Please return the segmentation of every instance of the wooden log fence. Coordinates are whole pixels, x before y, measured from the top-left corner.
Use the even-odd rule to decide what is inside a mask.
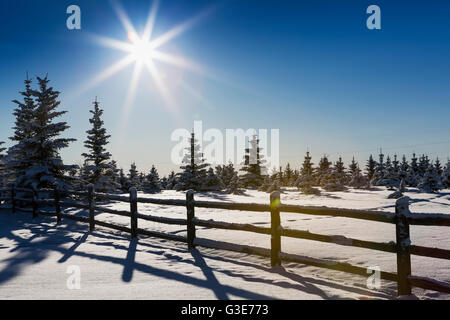
[[[441,226],[450,226],[450,216],[443,214],[412,214],[409,209],[409,198],[403,197],[397,200],[395,206],[395,213],[376,211],[291,205],[281,203],[279,192],[270,193],[270,204],[232,203],[208,201],[196,201],[192,190],[186,191],[186,200],[142,198],[138,197],[136,188],[131,188],[129,197],[95,192],[93,185],[89,185],[86,191],[61,191],[57,189],[52,190],[54,199],[39,199],[37,190],[22,188],[0,188],[1,193],[10,192],[10,197],[2,196],[0,200],[11,202],[13,212],[20,211],[32,213],[33,217],[40,215],[55,216],[58,224],[63,218],[89,224],[89,230],[93,231],[96,225],[124,232],[130,233],[132,238],[142,235],[187,243],[188,250],[193,249],[196,245],[257,255],[269,258],[272,266],[281,265],[282,261],[293,262],[355,274],[367,276],[366,268],[345,263],[296,255],[288,254],[281,251],[281,237],[285,237],[317,241],[343,246],[348,246],[393,253],[397,255],[397,273],[382,271],[380,275],[383,279],[397,282],[397,292],[399,296],[411,294],[412,287],[450,293],[450,284],[442,281],[411,275],[411,255],[415,255],[450,260],[450,250],[412,245],[410,238],[410,225]],[[286,229],[281,226],[280,212],[359,219],[394,224],[396,228],[396,242],[383,243],[350,238],[339,235],[327,235],[312,233],[308,231]],[[202,227],[252,232],[271,236],[271,248],[267,249],[198,238],[196,236],[196,226]],[[195,218],[195,207],[215,209],[261,212],[270,213],[271,220],[270,227],[262,227],[253,225],[201,219]],[[186,219],[161,217],[139,213],[138,203],[186,207]],[[187,237],[138,228],[138,219],[166,224],[187,226]],[[100,212],[128,217],[130,218],[130,228],[95,219],[95,212]],[[97,204],[96,199],[100,200],[126,202],[130,204],[130,211],[110,209]],[[88,211],[88,217],[72,215],[63,212],[62,206],[80,208]],[[87,205],[75,201],[62,199],[62,194],[87,197]],[[39,205],[54,205],[55,212],[39,210]],[[17,197],[18,192],[31,194],[31,198]],[[30,203],[32,208],[20,207],[18,203]]]

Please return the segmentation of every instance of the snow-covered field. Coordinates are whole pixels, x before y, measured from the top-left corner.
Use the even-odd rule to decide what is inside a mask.
[[[271,269],[269,259],[221,250],[201,248],[188,252],[185,244],[140,236],[137,241],[130,241],[129,235],[99,227],[90,234],[87,225],[65,220],[56,227],[53,218],[43,217],[32,220],[29,214],[13,214],[5,210],[0,210],[0,298],[79,299],[264,299],[268,298],[289,299],[343,299],[396,298],[396,283],[383,281],[379,290],[367,290],[365,277],[292,263],[284,263],[282,269]],[[281,224],[285,227],[325,234],[341,235],[360,239],[384,242],[395,241],[395,226],[390,224],[336,217],[322,217],[291,213],[281,213]],[[364,267],[377,266],[386,271],[396,272],[396,254],[298,239],[282,238],[282,252],[346,262]],[[363,190],[324,193],[320,196],[305,196],[294,189],[284,190],[281,196],[282,203],[380,210],[393,212],[395,200],[385,198],[391,192],[383,189],[373,191]],[[197,237],[232,243],[270,248],[270,236],[240,231],[221,230],[197,227]],[[270,215],[265,213],[196,208],[196,216],[202,219],[270,226]],[[424,194],[412,190],[405,194],[412,199],[410,208],[412,212],[450,214],[450,190],[444,190],[439,194]],[[411,239],[413,244],[450,249],[450,231],[448,227],[411,226]],[[450,282],[450,261],[412,256],[412,274]],[[234,202],[269,203],[269,194],[248,190],[246,195],[208,194],[196,194],[195,199]],[[168,217],[185,218],[186,208],[150,204],[138,204],[139,213]],[[186,236],[185,227],[167,225],[139,220],[140,228]],[[67,267],[72,265],[79,266],[81,273],[81,290],[69,290],[66,285]],[[98,212],[97,219],[129,226],[129,218]],[[450,299],[449,295],[414,288],[413,293],[420,298]],[[185,199],[184,192],[165,191],[155,195],[139,194],[140,197]],[[103,205],[109,208],[129,210],[129,203],[108,203]],[[86,212],[70,209],[66,213],[87,216]]]

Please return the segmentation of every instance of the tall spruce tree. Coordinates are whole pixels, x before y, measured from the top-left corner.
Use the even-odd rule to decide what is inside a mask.
[[[330,168],[332,164],[328,159],[329,158],[325,155],[323,155],[319,162],[318,167],[316,171],[315,178],[316,176],[316,183],[317,185],[321,185],[326,176],[329,172]]]
[[[352,157],[352,160],[348,168],[348,172],[351,178],[354,174],[355,174],[357,169],[359,169],[358,162],[355,161],[354,157]]]
[[[291,168],[290,163],[287,163],[284,172],[285,184],[283,185],[288,187],[292,186],[295,181],[294,180],[294,172]]]
[[[247,188],[259,188],[263,184],[266,173],[266,169],[264,166],[265,161],[263,156],[261,154],[262,149],[259,146],[259,141],[255,134],[249,142],[249,148],[245,149],[244,163],[241,169],[244,173],[241,177],[241,181],[243,186]]]
[[[303,162],[300,172],[299,178],[297,179],[296,184],[297,188],[303,193],[308,194],[317,194],[321,192],[317,189],[312,187],[315,185],[314,170],[312,160],[312,156],[311,158],[310,154],[308,150]]]
[[[377,164],[375,160],[374,160],[372,155],[370,155],[366,165],[366,175],[368,180],[370,181],[372,180],[376,170],[376,166]]]
[[[200,146],[195,138],[195,134],[191,132],[190,146],[185,149],[188,152],[186,152],[182,161],[183,165],[180,167],[183,171],[177,174],[177,183],[175,187],[176,190],[187,190],[191,189],[197,191],[202,191],[203,186],[207,175],[206,168],[210,165],[206,163],[202,153],[201,154]]]
[[[60,93],[47,86],[49,82],[47,76],[43,78],[37,77],[39,88],[38,90],[32,90],[31,93],[35,101],[35,107],[31,113],[31,119],[28,123],[31,133],[29,138],[22,140],[20,149],[26,156],[25,160],[26,166],[23,170],[24,174],[17,177],[15,184],[19,186],[31,187],[36,189],[41,188],[58,186],[62,188],[69,187],[72,182],[66,173],[72,166],[65,165],[62,160],[59,153],[60,149],[68,147],[69,143],[77,140],[60,137],[63,132],[69,128],[66,122],[53,122],[58,118],[66,113],[66,111],[57,111],[60,104],[58,98]]]
[[[107,174],[110,169],[112,168],[110,163],[111,155],[106,149],[106,145],[108,144],[108,140],[111,136],[106,134],[106,130],[104,127],[104,121],[102,120],[103,110],[99,108],[99,103],[96,98],[93,103],[94,109],[89,111],[93,116],[88,120],[92,126],[92,128],[85,132],[88,134],[87,139],[84,143],[84,145],[88,150],[88,152],[82,154],[87,164],[86,168],[87,172],[87,182],[94,184],[96,190],[104,192],[110,192],[115,191],[116,186],[111,176]]]
[[[26,169],[31,166],[31,161],[27,152],[25,143],[27,140],[32,138],[33,130],[32,123],[36,106],[31,85],[32,81],[29,77],[27,72],[25,83],[25,90],[20,92],[20,93],[23,98],[23,102],[16,99],[11,101],[17,105],[13,112],[15,119],[14,128],[13,126],[14,134],[10,138],[15,144],[8,149],[6,161],[5,162],[8,168],[8,172],[10,175],[9,179],[15,183],[19,176],[24,176]]]
[[[158,172],[154,165],[152,165],[150,172],[145,178],[143,184],[143,190],[146,192],[151,193],[155,193],[160,192],[162,188],[161,185]]]

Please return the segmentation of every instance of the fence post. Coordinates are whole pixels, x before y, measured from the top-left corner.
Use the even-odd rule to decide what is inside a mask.
[[[37,191],[33,189],[32,196],[32,211],[33,209],[32,217],[34,218],[38,217],[38,213],[37,196]]]
[[[280,216],[279,203],[280,205],[280,191],[275,191],[270,194],[271,219],[271,266],[273,267],[277,265],[281,265],[281,261],[280,256],[281,249]]]
[[[15,186],[13,185],[11,189],[11,194],[12,208],[12,212],[15,213],[16,213],[16,208],[15,191]]]
[[[410,214],[409,207],[409,197],[400,197],[396,202],[395,207],[396,236],[397,252],[397,274],[398,278],[397,283],[397,295],[399,296],[411,294],[411,286],[408,278],[411,274],[410,244],[410,234],[409,223],[406,217]]]
[[[196,234],[195,224],[194,220],[195,214],[194,195],[194,191],[192,190],[188,190],[186,194],[186,198],[187,218],[187,236],[188,250],[195,248],[195,243],[194,245]]]
[[[87,187],[88,191],[88,196],[89,216],[89,227],[90,231],[93,231],[95,228],[95,223],[94,198],[94,186],[93,184],[89,184]]]
[[[57,186],[56,188],[55,186],[54,191],[55,208],[57,220],[57,223],[61,222],[61,211],[60,196],[60,192]]]
[[[131,187],[130,190],[130,201],[131,231],[131,237],[134,238],[137,236],[138,219],[137,218],[137,190],[135,187]]]

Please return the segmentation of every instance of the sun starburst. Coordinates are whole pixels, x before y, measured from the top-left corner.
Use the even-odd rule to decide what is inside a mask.
[[[137,32],[127,14],[118,1],[112,2],[118,17],[127,33],[127,41],[123,41],[104,37],[97,37],[100,44],[126,53],[125,57],[110,66],[101,72],[87,84],[86,89],[90,88],[97,85],[126,67],[134,63],[133,73],[130,81],[123,108],[125,120],[131,110],[135,97],[139,82],[143,69],[147,70],[151,77],[155,86],[166,106],[173,111],[175,107],[175,103],[171,93],[163,79],[155,62],[156,60],[181,69],[199,73],[203,72],[202,68],[193,62],[181,56],[162,51],[161,47],[186,31],[212,10],[210,8],[203,11],[199,14],[176,26],[165,33],[155,38],[152,37],[153,29],[159,5],[159,0],[154,0],[151,6],[145,26],[141,35]]]

